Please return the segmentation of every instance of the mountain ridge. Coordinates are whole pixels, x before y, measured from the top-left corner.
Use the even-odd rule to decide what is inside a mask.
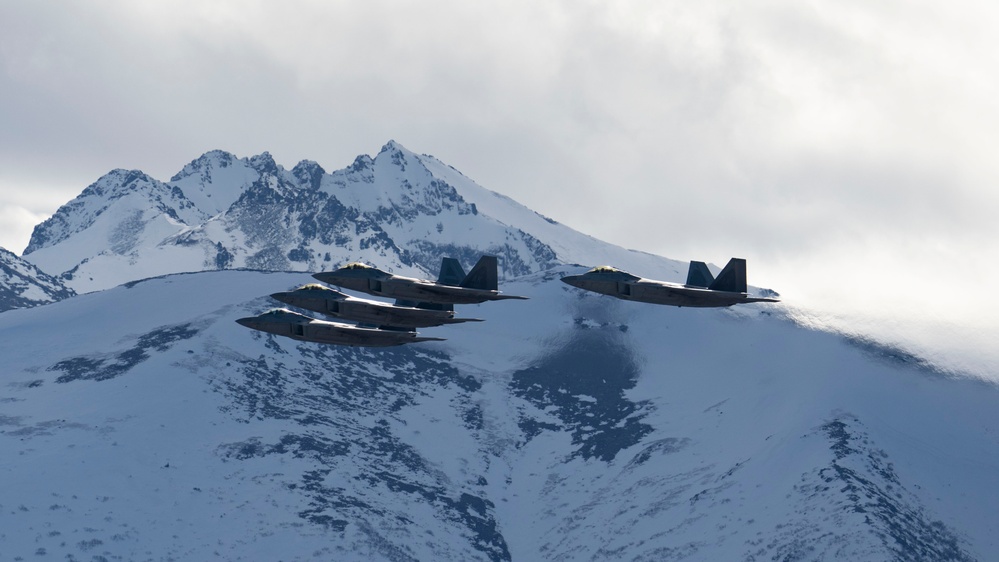
[[[274,270],[317,270],[356,260],[368,260],[399,273],[425,276],[435,273],[441,255],[450,255],[471,263],[482,252],[500,256],[503,278],[540,271],[558,263],[573,263],[591,256],[620,255],[618,249],[545,218],[517,203],[485,189],[435,158],[414,154],[392,140],[374,157],[359,155],[349,167],[328,173],[317,164],[303,159],[290,171],[276,164],[268,153],[240,159],[224,151],[210,151],[186,165],[168,184],[136,171],[113,171],[97,181],[36,228],[23,257],[82,293],[134,280],[173,272],[247,267]],[[679,264],[650,256],[631,260],[662,270],[665,263],[672,276],[679,276]],[[562,245],[554,250],[538,236],[556,240]]]

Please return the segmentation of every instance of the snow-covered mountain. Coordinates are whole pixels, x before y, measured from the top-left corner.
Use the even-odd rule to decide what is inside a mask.
[[[285,171],[266,154],[243,159],[216,150],[197,159],[166,183],[136,171],[111,171],[36,229],[25,257],[84,293],[44,306],[0,312],[0,560],[959,560],[999,558],[995,506],[999,504],[999,389],[982,382],[948,374],[903,351],[813,329],[793,306],[756,304],[724,309],[682,309],[633,303],[579,291],[558,281],[590,264],[610,263],[650,277],[681,280],[687,264],[606,244],[560,225],[476,184],[443,163],[390,142],[375,158],[360,156],[351,167],[329,174],[310,161]],[[276,305],[266,295],[312,281],[307,272],[358,259],[401,273],[433,274],[442,255],[456,255],[468,266],[480,252],[499,253],[506,277],[500,289],[532,299],[459,307],[459,313],[487,321],[423,330],[448,340],[386,349],[355,349],[304,343],[247,330],[233,321]]]
[[[436,273],[442,255],[451,255],[470,265],[482,252],[501,256],[501,275],[508,277],[540,272],[558,263],[588,263],[621,256],[620,249],[565,227],[479,185],[431,156],[414,154],[397,143],[389,141],[376,157],[360,156],[347,168],[327,174],[316,162],[302,161],[289,171],[276,164],[268,153],[241,159],[221,151],[209,152],[192,162],[165,184],[138,171],[114,170],[97,181],[35,229],[23,257],[80,292],[99,290],[129,281],[176,272],[239,268],[312,271],[337,267],[349,260],[364,260],[401,273],[426,276]],[[679,279],[684,265],[632,251],[624,264]]]
[[[353,349],[297,342],[243,329],[233,320],[272,306],[262,295],[309,280],[307,274],[228,271],[168,276],[0,315],[0,337],[5,365],[0,416],[2,491],[0,495],[0,559],[138,560],[988,560],[996,558],[995,506],[999,504],[999,393],[983,383],[945,377],[894,351],[801,327],[781,309],[760,304],[712,311],[649,306],[580,293],[557,280],[577,267],[560,267],[507,282],[506,289],[532,298],[465,307],[462,311],[487,321],[432,330],[448,341],[387,349]]]
[[[11,309],[29,307],[52,302],[70,297],[75,293],[58,280],[46,274],[33,265],[5,249],[0,247],[0,312]]]

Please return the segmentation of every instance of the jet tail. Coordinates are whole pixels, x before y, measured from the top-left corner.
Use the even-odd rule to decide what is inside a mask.
[[[746,260],[741,258],[732,258],[724,268],[714,280],[707,288],[711,290],[746,293],[747,289]]]
[[[452,286],[459,286],[467,275],[456,258],[443,257],[439,275],[437,282],[441,284]]]
[[[484,255],[478,261],[471,271],[464,277],[459,286],[466,288],[478,289],[485,290],[498,291],[498,267],[497,257]]]
[[[689,267],[686,285],[694,287],[708,288],[715,279],[704,262],[696,261],[691,261]]]

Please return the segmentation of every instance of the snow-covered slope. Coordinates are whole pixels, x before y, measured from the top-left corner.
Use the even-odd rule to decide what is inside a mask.
[[[782,307],[758,305],[712,310],[649,306],[578,292],[557,280],[581,268],[562,266],[507,282],[502,289],[532,298],[464,307],[458,312],[487,321],[424,331],[449,340],[389,349],[351,349],[303,343],[246,330],[233,321],[274,305],[262,296],[310,280],[306,274],[227,271],[168,276],[0,315],[0,352],[6,364],[0,379],[0,559],[263,560],[992,560],[999,555],[994,528],[999,492],[999,391],[980,382],[944,377],[901,352],[801,328]]]
[[[30,263],[3,248],[0,248],[0,312],[16,308],[30,307],[55,301],[70,297],[75,293],[63,285],[60,281],[49,276]]]
[[[192,162],[165,184],[136,171],[115,170],[102,178],[36,228],[24,257],[80,292],[99,290],[129,281],[176,272],[238,268],[313,271],[336,267],[348,261],[365,260],[400,274],[426,276],[435,274],[443,255],[455,256],[469,266],[483,253],[499,255],[503,278],[535,273],[563,263],[610,263],[669,280],[681,279],[686,265],[647,254],[626,251],[565,227],[479,185],[431,156],[419,156],[390,140],[375,157],[360,156],[347,168],[327,174],[316,162],[302,161],[289,171],[280,166],[267,153],[243,160],[221,151],[210,152]]]

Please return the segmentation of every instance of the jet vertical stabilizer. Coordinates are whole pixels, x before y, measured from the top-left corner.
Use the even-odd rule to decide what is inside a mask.
[[[708,287],[708,289],[713,290],[743,293],[747,292],[746,260],[741,258],[732,258],[725,267]]]
[[[694,287],[708,288],[714,280],[713,276],[705,263],[698,261],[691,261],[689,267],[686,285]]]
[[[456,286],[460,286],[466,276],[465,272],[457,259],[445,257],[442,260],[439,276],[437,282],[444,285]]]
[[[498,291],[498,268],[496,256],[491,256],[485,255],[481,257],[473,268],[461,282],[460,287],[467,288],[494,291]]]

